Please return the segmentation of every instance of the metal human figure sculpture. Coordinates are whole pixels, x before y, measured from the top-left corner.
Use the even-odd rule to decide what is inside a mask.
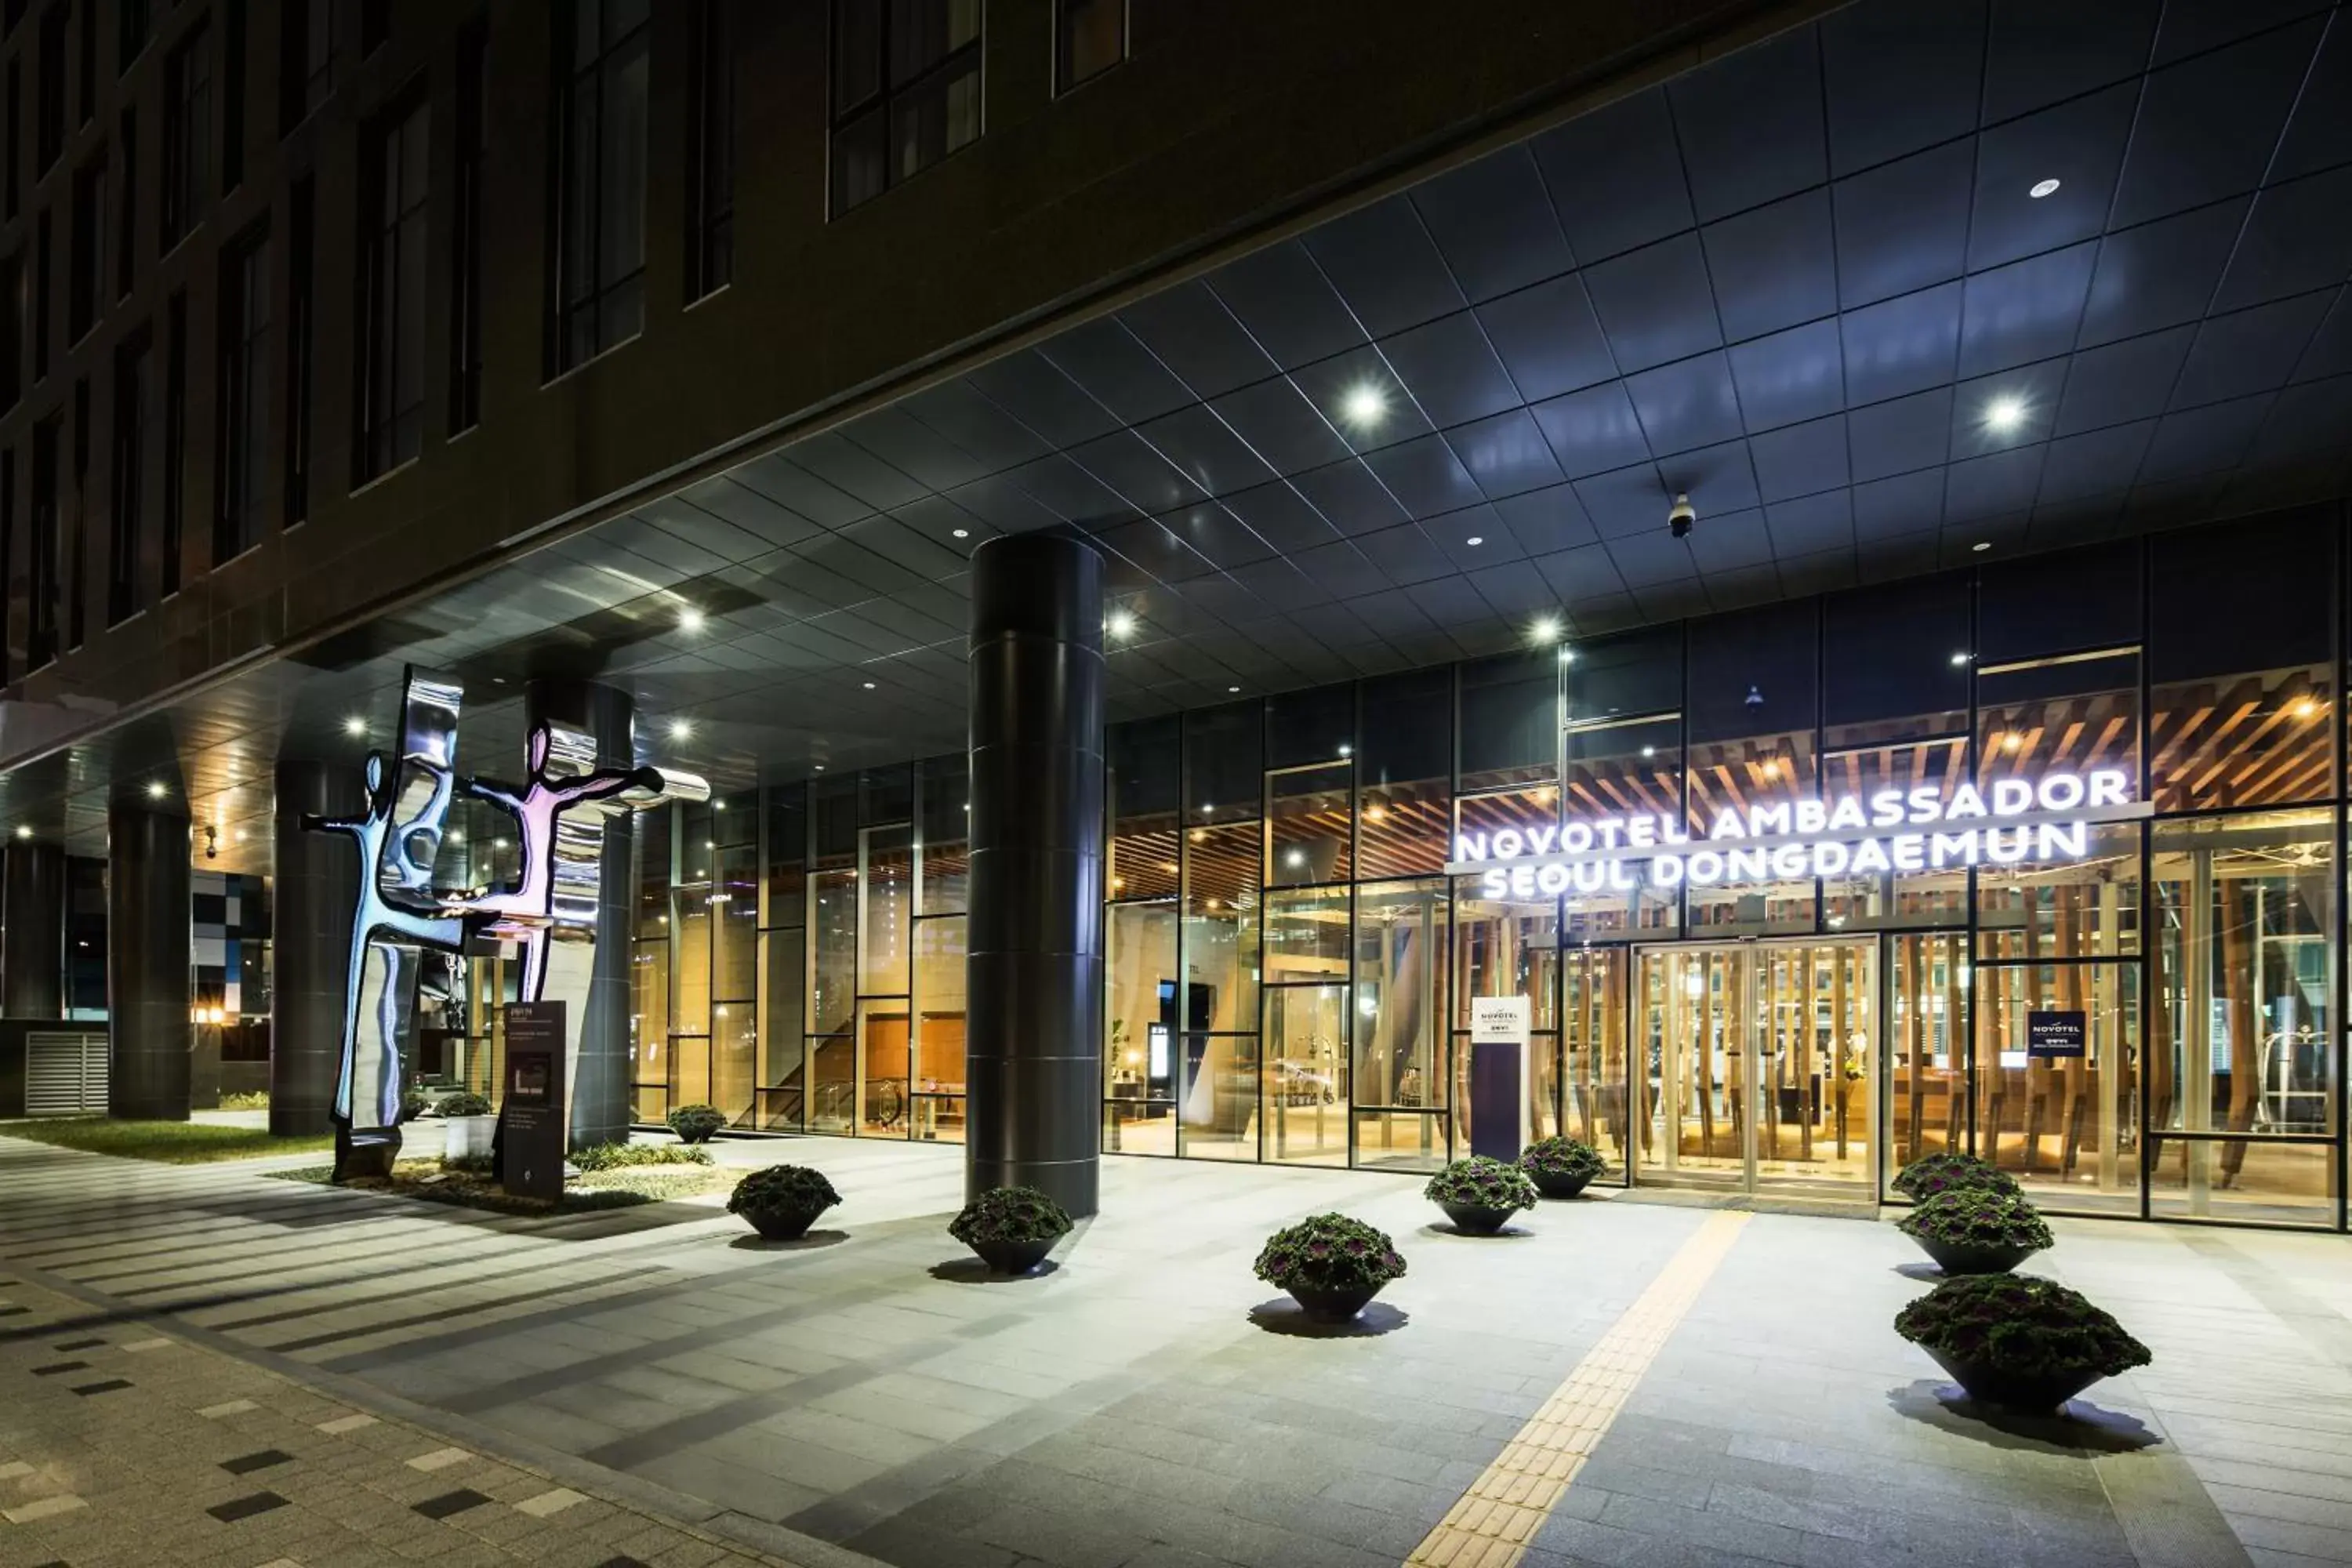
[[[547,971],[547,942],[561,918],[555,903],[560,816],[572,807],[635,794],[647,800],[660,797],[667,782],[661,770],[648,766],[627,769],[600,769],[556,778],[548,773],[553,738],[549,725],[533,725],[527,744],[528,782],[520,788],[493,780],[468,777],[463,786],[467,795],[497,805],[516,818],[520,853],[519,873],[509,884],[468,900],[466,907],[487,932],[520,943],[523,954],[519,999],[533,1003],[543,997]]]
[[[359,852],[358,900],[352,928],[341,1064],[332,1109],[339,1133],[337,1161],[339,1177],[363,1150],[360,1163],[387,1169],[402,1141],[398,1131],[404,1044],[409,1036],[422,950],[462,953],[467,930],[464,910],[434,899],[430,889],[431,849],[436,847],[455,780],[446,769],[425,764],[427,794],[404,821],[395,819],[401,802],[400,778],[381,752],[371,752],[365,765],[366,804],[361,815],[344,817],[304,816],[304,828],[348,836]]]

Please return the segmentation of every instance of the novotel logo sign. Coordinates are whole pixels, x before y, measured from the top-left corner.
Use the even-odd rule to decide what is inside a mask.
[[[1668,814],[1634,814],[1457,832],[1448,875],[1480,877],[1486,897],[1515,898],[1848,876],[1853,877],[2078,859],[2089,854],[2091,825],[2147,817],[2149,805],[2133,799],[2133,776],[2122,769],[1998,781],[1982,789],[1965,782],[1950,792],[1928,785],[1719,809],[1702,838]]]

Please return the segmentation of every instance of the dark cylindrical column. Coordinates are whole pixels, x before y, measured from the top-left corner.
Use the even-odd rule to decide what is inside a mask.
[[[971,822],[967,1013],[968,1195],[1012,1184],[1041,1187],[1076,1216],[1097,1210],[1103,953],[1102,558],[1076,539],[1028,533],[987,542],[972,556],[972,624],[969,647]]]
[[[321,1134],[331,1131],[333,1095],[341,1067],[351,939],[360,878],[357,856],[348,836],[303,830],[302,816],[353,816],[365,808],[364,782],[357,762],[284,761],[276,769],[274,809],[274,906],[269,1128],[278,1137]]]
[[[631,879],[632,816],[616,811],[604,817],[594,948],[588,994],[578,1027],[579,1049],[571,1072],[572,1140],[573,1146],[625,1141],[630,1120],[630,970],[633,900]],[[526,718],[533,727],[541,722],[594,737],[599,769],[634,766],[633,703],[627,692],[577,679],[538,679],[526,688]],[[594,807],[574,807],[583,815]]]
[[[108,990],[110,1043],[109,1110],[114,1117],[185,1121],[191,1110],[191,903],[189,819],[175,796],[154,802],[117,802],[109,809]]]
[[[54,1019],[62,1016],[62,988],[66,856],[60,846],[21,841],[8,844],[0,865],[0,1015],[12,1018]]]

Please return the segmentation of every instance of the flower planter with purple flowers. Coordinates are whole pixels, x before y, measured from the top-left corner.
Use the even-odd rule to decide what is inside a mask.
[[[1318,1322],[1344,1323],[1358,1316],[1386,1283],[1405,1274],[1407,1266],[1387,1235],[1363,1223],[1335,1213],[1314,1215],[1269,1237],[1255,1264],[1255,1276],[1289,1292],[1307,1317]]]
[[[1454,1162],[1429,1180],[1423,1195],[1440,1205],[1460,1233],[1490,1237],[1498,1232],[1515,1213],[1536,1206],[1538,1193],[1531,1177],[1517,1165],[1485,1156],[1475,1156]]]

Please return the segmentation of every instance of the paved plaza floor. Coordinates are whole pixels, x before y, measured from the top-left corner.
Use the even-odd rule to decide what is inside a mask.
[[[505,1218],[268,1178],[263,1165],[163,1168],[0,1140],[0,1564],[396,1561],[957,1565],[1454,1564],[2296,1564],[2352,1561],[2352,1242],[2336,1237],[2058,1221],[2059,1245],[2032,1267],[2088,1292],[2154,1349],[2154,1366],[2094,1386],[2066,1421],[1980,1420],[1889,1321],[1929,1280],[1913,1246],[1888,1225],[1613,1198],[1543,1207],[1499,1239],[1452,1235],[1410,1178],[1110,1159],[1103,1207],[1034,1279],[991,1280],[944,1232],[962,1179],[957,1149],[822,1140],[726,1146],[727,1162],[815,1163],[846,1196],[803,1243],[763,1244],[709,1200],[549,1221]],[[1391,1231],[1411,1265],[1355,1332],[1312,1333],[1248,1266],[1265,1233],[1302,1215],[1336,1207]],[[238,1518],[220,1509],[261,1492],[287,1501]],[[1573,1450],[1565,1489],[1527,1482]]]

